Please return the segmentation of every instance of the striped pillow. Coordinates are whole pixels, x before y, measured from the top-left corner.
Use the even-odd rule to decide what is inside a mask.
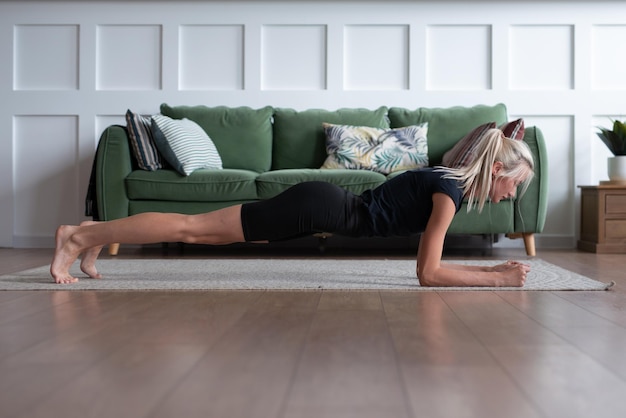
[[[196,170],[203,168],[216,169],[222,169],[222,160],[213,142],[202,128],[196,123],[188,119],[174,119],[161,115],[153,115],[152,120],[152,130],[157,147],[167,161],[181,174],[188,176]]]
[[[456,168],[463,167],[469,164],[474,158],[474,151],[476,146],[489,129],[496,128],[496,122],[489,122],[481,125],[475,128],[455,144],[453,148],[446,152],[443,157],[442,165],[449,167]],[[506,137],[518,140],[523,140],[525,131],[524,122],[522,118],[506,123],[498,127],[503,132]]]
[[[154,142],[151,129],[151,121],[150,117],[145,117],[135,113],[127,109],[126,116],[127,128],[133,152],[139,168],[149,171],[154,171],[163,167],[162,160]]]

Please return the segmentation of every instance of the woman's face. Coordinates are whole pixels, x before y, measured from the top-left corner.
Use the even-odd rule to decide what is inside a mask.
[[[504,199],[510,198],[514,198],[516,194],[517,188],[526,178],[517,178],[498,176],[502,169],[501,163],[494,164],[493,172],[494,178],[489,195],[491,202],[497,203]]]
[[[517,188],[522,182],[522,180],[508,177],[496,177],[492,185],[490,192],[490,200],[495,203],[497,203],[504,199],[511,198],[515,197]]]

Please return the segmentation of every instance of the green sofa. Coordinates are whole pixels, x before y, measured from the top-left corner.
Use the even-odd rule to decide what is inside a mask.
[[[374,109],[304,110],[268,107],[257,109],[242,107],[171,106],[162,104],[160,113],[175,119],[189,118],[199,124],[214,142],[223,162],[223,170],[199,170],[186,177],[170,169],[147,171],[139,169],[132,152],[126,127],[117,125],[109,126],[102,133],[95,156],[93,180],[98,219],[111,220],[151,211],[193,214],[210,211],[236,204],[270,198],[293,185],[308,180],[320,180],[337,184],[357,194],[379,185],[397,173],[388,176],[367,170],[320,169],[326,157],[325,142],[322,123],[393,128],[429,122],[428,145],[429,166],[440,164],[444,153],[466,134],[478,125],[494,121],[499,125],[507,121],[506,105],[464,107],[408,109],[396,107]],[[526,127],[524,140],[529,144],[536,160],[536,176],[523,198],[486,205],[482,213],[461,208],[448,231],[452,234],[505,234],[510,237],[524,237],[527,255],[535,255],[534,234],[543,231],[547,205],[547,158],[543,136],[538,127]],[[117,254],[117,246],[112,244],[108,252]]]

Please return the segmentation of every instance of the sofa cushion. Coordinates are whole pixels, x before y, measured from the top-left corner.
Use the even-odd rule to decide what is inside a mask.
[[[257,200],[257,192],[255,180],[258,174],[252,171],[231,169],[217,170],[200,169],[188,176],[181,176],[174,170],[160,170],[152,172],[141,170],[135,170],[126,177],[125,182],[128,197],[132,200],[148,200],[202,202],[213,202],[243,200]]]
[[[163,156],[173,168],[181,174],[187,176],[200,168],[215,169],[222,169],[222,162],[214,144],[203,129],[196,123],[188,119],[177,120],[161,115],[153,115],[152,120],[152,130],[155,143]]]
[[[272,164],[272,169],[319,168],[326,160],[325,136],[322,124],[326,123],[384,128],[389,128],[387,116],[387,107],[381,107],[375,110],[361,109],[340,109],[333,111],[314,109],[299,111],[293,109],[279,108],[275,109],[273,129],[274,135],[274,142]]]
[[[151,171],[157,170],[163,167],[161,156],[154,142],[151,127],[151,118],[137,114],[128,109],[125,116],[126,119],[128,135],[136,161],[139,167],[144,170]]]
[[[258,195],[260,199],[267,199],[272,197],[292,186],[305,181],[325,181],[342,187],[356,194],[360,194],[366,190],[374,188],[385,182],[385,175],[371,171],[364,170],[324,169],[285,169],[266,172],[259,175],[257,179],[257,185]]]
[[[251,170],[257,172],[263,172],[269,170],[271,166],[272,150],[272,127],[271,120],[273,108],[269,106],[258,109],[253,109],[249,107],[233,107],[181,106],[173,107],[163,103],[161,107],[161,113],[175,119],[187,118],[199,124],[214,142],[221,157],[224,168]]]
[[[359,126],[339,125],[324,123],[323,125],[326,137],[326,147],[328,156],[321,168],[326,169],[363,169],[375,171],[384,174],[428,166],[427,141],[428,124],[392,129],[385,129]]]
[[[494,122],[498,125],[507,122],[507,112],[505,104],[498,104],[493,106],[479,105],[472,107],[457,106],[448,108],[419,108],[415,110],[393,107],[389,109],[389,120],[392,128],[421,124],[425,122],[429,122],[428,141],[428,148],[430,165],[436,165],[441,164],[443,154],[474,128],[479,125],[490,122]]]

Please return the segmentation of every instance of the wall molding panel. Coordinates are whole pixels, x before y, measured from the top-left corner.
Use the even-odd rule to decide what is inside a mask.
[[[127,108],[148,115],[158,112],[160,103],[217,106],[320,108],[399,106],[411,108],[506,103],[510,118],[525,117],[527,125],[539,125],[546,137],[549,155],[550,199],[546,229],[537,239],[538,248],[569,248],[575,245],[579,221],[579,185],[595,184],[606,178],[606,159],[610,154],[594,133],[598,125],[607,125],[612,118],[626,119],[626,82],[621,51],[626,43],[626,3],[615,1],[458,1],[263,1],[0,1],[0,147],[0,247],[51,247],[57,224],[80,222],[92,162],[99,135],[109,124],[123,124]],[[499,246],[522,247],[520,241],[500,240]]]
[[[78,63],[79,25],[15,25],[14,30],[14,90],[78,90]],[[40,70],[45,67],[45,71]]]
[[[244,63],[244,25],[181,25],[179,29],[178,88],[182,91],[224,90],[231,91],[244,89],[244,79],[243,75]]]
[[[574,88],[574,58],[573,25],[515,25],[510,28],[510,89],[515,90],[570,90]]]
[[[98,25],[97,29],[96,50],[96,90],[107,91],[161,90],[162,84],[162,61],[161,57],[162,45],[162,25]]]
[[[426,54],[426,64],[427,68],[425,88],[432,91],[479,91],[492,89],[492,42],[491,25],[433,25],[426,28],[427,35]],[[455,58],[456,64],[451,64],[450,55],[441,53],[448,50]]]
[[[408,77],[409,69],[408,65],[409,39],[408,25],[348,25],[344,27],[344,89],[348,91],[393,91],[408,90],[409,86]]]

